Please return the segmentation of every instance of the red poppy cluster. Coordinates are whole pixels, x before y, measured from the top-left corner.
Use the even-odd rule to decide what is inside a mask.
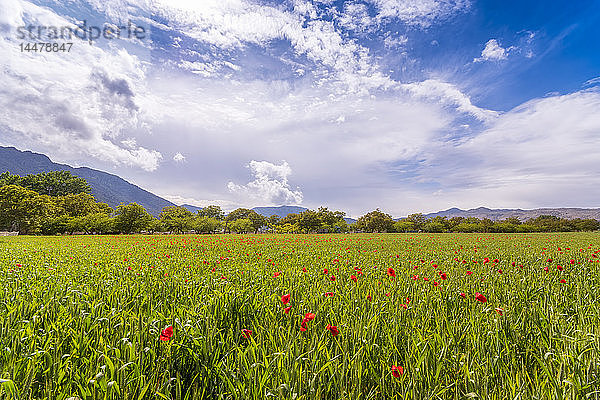
[[[337,326],[335,326],[328,324],[326,327],[327,331],[328,329],[334,337],[338,335],[339,334],[339,330],[338,330]]]
[[[306,313],[305,316],[302,321],[300,331],[306,331],[307,329],[307,322],[314,320],[314,318],[317,316],[313,313]]]

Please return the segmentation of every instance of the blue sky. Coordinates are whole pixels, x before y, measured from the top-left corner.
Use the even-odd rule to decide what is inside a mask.
[[[298,204],[313,208],[323,205],[357,216],[378,207],[396,216],[456,207],[534,208],[539,207],[598,207],[600,188],[600,2],[592,1],[356,0],[348,1],[162,0],[148,1],[0,1],[0,144],[46,153],[55,161],[98,168],[117,174],[176,203],[218,204],[229,210],[241,206]],[[90,44],[76,38],[71,53],[34,53],[20,52],[19,26],[75,26],[85,20],[88,26],[111,27],[134,22],[149,34],[142,39],[99,39]]]

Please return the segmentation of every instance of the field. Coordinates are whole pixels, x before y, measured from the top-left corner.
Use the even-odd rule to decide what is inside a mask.
[[[600,235],[592,234],[471,234],[130,236],[0,237],[0,377],[5,380],[0,398],[41,399],[383,399],[600,399]]]

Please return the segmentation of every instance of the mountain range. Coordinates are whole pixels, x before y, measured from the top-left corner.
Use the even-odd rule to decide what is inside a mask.
[[[68,165],[52,162],[48,156],[28,151],[21,151],[13,147],[0,147],[0,173],[8,171],[21,176],[59,170],[66,170],[79,177],[83,178],[88,182],[97,201],[107,203],[112,207],[133,202],[140,204],[152,215],[157,216],[164,207],[176,205],[171,202],[139,187],[123,179],[116,175],[86,167],[72,167]],[[540,208],[528,210],[516,209],[491,209],[483,207],[466,210],[454,208],[424,215],[429,219],[437,216],[454,217],[473,217],[481,219],[488,218],[495,221],[515,217],[523,221],[543,215],[550,215],[566,219],[579,218],[590,218],[600,220],[600,208],[591,209],[579,208]],[[283,205],[276,207],[256,207],[252,209],[256,212],[267,217],[274,215],[284,217],[290,213],[299,213],[308,209],[304,207]],[[182,206],[193,212],[200,211],[201,207],[186,204]],[[348,217],[344,219],[349,223],[354,223],[355,219]]]
[[[600,209],[572,208],[540,208],[528,210],[518,209],[491,209],[483,207],[473,209],[465,210],[457,208],[453,208],[446,210],[433,213],[425,214],[426,218],[432,218],[438,216],[450,218],[455,217],[462,217],[466,218],[473,217],[481,219],[488,218],[494,221],[510,218],[517,218],[522,221],[537,217],[541,215],[549,215],[567,219],[579,218],[586,219],[593,219],[600,220]]]

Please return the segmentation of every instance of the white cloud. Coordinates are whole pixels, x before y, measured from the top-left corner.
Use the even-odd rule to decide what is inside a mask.
[[[173,156],[173,160],[176,162],[180,163],[185,161],[186,159],[186,157],[180,153],[178,152]]]
[[[242,186],[231,182],[228,183],[228,189],[233,193],[242,195],[247,198],[267,204],[300,204],[303,200],[303,193],[299,190],[293,190],[288,183],[288,176],[292,174],[292,169],[287,162],[283,161],[282,164],[278,165],[265,161],[258,161],[252,160],[248,165],[255,179],[247,184]]]
[[[102,47],[75,40],[70,53],[49,52],[39,53],[20,52],[16,35],[12,34],[0,38],[0,65],[2,69],[2,85],[0,89],[0,126],[4,128],[5,141],[17,143],[22,147],[51,154],[59,161],[75,158],[82,161],[90,157],[113,164],[139,167],[149,171],[156,169],[162,156],[159,152],[140,146],[133,146],[134,141],[118,138],[125,132],[143,127],[145,117],[137,103],[139,93],[143,91],[145,76],[141,61],[135,56],[123,49]],[[22,21],[35,26],[75,26],[67,19],[59,16],[49,9],[24,1],[17,3]],[[12,17],[10,23],[21,22]],[[13,24],[10,29],[13,34],[16,28]]]
[[[22,18],[23,10],[18,0],[3,0],[0,4],[0,29],[4,28],[5,29],[9,27],[22,25]]]
[[[455,85],[435,79],[429,79],[424,81],[407,84],[401,86],[416,96],[424,98],[437,100],[442,104],[456,107],[461,112],[470,114],[481,121],[486,122],[490,122],[498,116],[497,112],[490,110],[481,108],[473,105],[469,97],[459,90]]]
[[[600,130],[600,115],[594,111],[600,109],[600,91],[591,89],[564,95],[560,95],[529,101],[502,115],[483,132],[458,144],[438,143],[432,151],[419,174],[420,181],[441,184],[444,201],[451,199],[457,204],[472,207],[483,205],[491,207],[517,207],[528,208],[544,206],[592,206],[599,194],[600,176],[600,142],[597,135]]]
[[[496,39],[490,39],[486,44],[481,54],[481,57],[474,59],[474,62],[491,61],[498,61],[507,60],[509,51],[513,49],[513,47],[510,47],[507,49],[500,46]]]
[[[444,1],[436,0],[365,0],[377,7],[379,19],[398,19],[406,24],[427,27],[437,21],[446,19],[460,12],[464,12],[470,8],[470,1],[466,0],[448,0]]]
[[[596,77],[588,80],[583,84],[584,87],[589,86],[595,86],[600,84],[600,77]]]
[[[361,3],[347,2],[344,6],[344,10],[338,20],[341,26],[347,29],[357,32],[366,32],[371,30],[377,23],[376,19],[370,16],[366,5]]]

